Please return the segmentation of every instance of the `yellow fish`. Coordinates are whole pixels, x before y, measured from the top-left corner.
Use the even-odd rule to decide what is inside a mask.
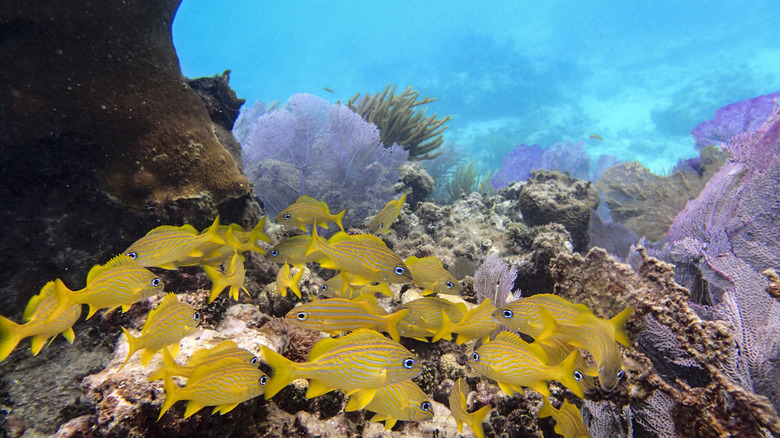
[[[103,265],[96,265],[89,271],[86,282],[86,287],[80,290],[72,291],[64,286],[53,289],[60,301],[58,311],[76,304],[87,304],[90,308],[86,319],[90,319],[97,311],[104,308],[110,311],[121,306],[123,312],[127,311],[133,304],[144,299],[163,292],[165,286],[159,277],[147,269],[138,265],[133,259],[121,253]]]
[[[536,345],[526,343],[518,336],[511,332],[504,331],[498,334],[494,340],[479,347],[472,355],[472,365],[479,374],[497,382],[500,388],[510,396],[515,392],[522,392],[521,386],[529,387],[545,396],[550,395],[546,380],[556,380],[560,382],[580,398],[584,395],[582,389],[575,378],[576,362],[579,352],[574,351],[562,362],[554,367],[546,365],[547,359],[543,350]]]
[[[265,386],[269,377],[252,364],[223,360],[197,367],[189,378],[185,387],[178,387],[168,375],[164,377],[165,398],[158,419],[159,420],[169,408],[179,400],[189,400],[183,418],[187,418],[207,406],[215,406],[213,413],[218,412],[222,415],[234,409],[238,404],[263,394]]]
[[[377,315],[368,301],[352,301],[341,298],[333,298],[306,303],[294,308],[286,315],[286,319],[294,325],[324,332],[333,335],[348,331],[353,331],[363,328],[386,331],[391,337],[395,342],[400,340],[396,324],[410,311],[406,308],[389,315]]]
[[[218,235],[219,223],[219,217],[217,217],[211,226],[202,234],[189,224],[180,227],[170,226],[161,226],[154,229],[128,247],[124,253],[140,265],[146,267],[156,267],[172,270],[184,265],[193,263],[191,259],[196,259],[206,256],[203,251],[203,247],[211,243],[225,244],[224,239]]]
[[[579,409],[565,400],[563,402],[560,409],[554,409],[550,403],[547,397],[543,397],[543,405],[538,414],[538,418],[542,418],[551,416],[557,422],[553,430],[566,438],[590,438],[591,434],[585,425]]]
[[[233,361],[250,365],[257,367],[259,360],[257,356],[247,350],[238,347],[234,341],[230,340],[225,340],[210,349],[200,349],[194,352],[184,365],[179,365],[171,355],[167,348],[162,349],[163,366],[148,376],[149,381],[159,380],[167,376],[175,375],[189,378],[198,366],[224,361],[229,362]]]
[[[295,379],[303,378],[310,379],[306,398],[312,398],[337,389],[356,399],[356,409],[362,409],[372,401],[379,387],[416,377],[422,373],[422,369],[417,359],[408,349],[373,330],[361,329],[339,338],[324,338],[314,345],[306,363],[295,363],[262,345],[262,355],[267,364],[273,369],[274,373],[266,388],[265,398],[269,399]]]
[[[352,299],[356,298],[364,294],[381,293],[391,298],[393,297],[392,291],[387,283],[381,283],[377,282],[367,283],[360,281],[356,282],[366,284],[350,284],[354,277],[345,272],[341,272],[325,282],[320,288],[320,293],[328,297]]]
[[[327,87],[323,87],[324,90],[331,93],[335,93],[334,92],[331,88]]]
[[[286,297],[288,288],[299,298],[301,298],[301,292],[298,284],[304,272],[301,268],[295,275],[291,275],[290,265],[286,263],[277,272],[276,283],[277,291],[284,297]]]
[[[349,235],[343,232],[339,232],[326,242],[319,238],[315,226],[311,242],[306,255],[321,254],[316,261],[324,268],[344,271],[367,282],[392,283],[408,283],[412,281],[412,277],[407,267],[396,253],[389,249],[382,240],[372,235]]]
[[[541,342],[535,342],[534,345],[538,345],[545,353],[547,357],[547,364],[552,366],[560,364],[573,351],[578,348],[570,344],[561,336],[556,336]],[[594,376],[599,373],[588,365],[582,355],[578,355],[576,363],[574,376],[582,388],[584,393],[588,393],[595,390],[595,380]]]
[[[473,339],[481,339],[486,343],[489,339],[490,335],[499,328],[499,324],[491,317],[496,308],[488,297],[478,306],[468,311],[459,323],[453,324],[449,322],[445,321],[443,326],[452,326],[448,331],[457,335],[456,345],[460,345]],[[433,338],[433,342],[438,341],[443,332]]]
[[[417,339],[423,341],[432,336],[437,340],[444,338],[450,341],[452,324],[460,323],[468,311],[464,303],[456,303],[437,297],[424,297],[403,304],[398,308],[410,310],[409,314],[399,323],[398,328],[401,336]]]
[[[469,413],[467,409],[467,396],[469,392],[468,386],[463,378],[459,378],[453,387],[449,399],[449,407],[453,418],[455,419],[459,432],[463,432],[463,424],[467,424],[477,438],[484,438],[484,430],[482,426],[482,422],[487,419],[491,409],[490,405],[485,406],[474,412]]]
[[[408,194],[404,193],[399,199],[389,201],[370,221],[368,225],[369,231],[374,234],[381,233],[385,233],[389,232],[390,226],[399,215]]]
[[[571,324],[582,314],[592,314],[590,310],[586,305],[572,303],[556,295],[550,294],[538,294],[528,297],[524,297],[507,304],[493,313],[493,318],[508,328],[525,334],[535,338],[541,337],[548,338],[554,334],[553,327],[544,325],[541,314],[540,309],[546,309],[558,324]]]
[[[633,308],[629,307],[611,320],[599,318],[592,314],[583,314],[570,324],[558,324],[546,309],[542,309],[542,316],[547,326],[553,326],[553,331],[561,334],[566,341],[575,346],[587,351],[592,355],[598,366],[597,374],[601,388],[608,392],[613,391],[625,374],[622,365],[622,357],[617,342],[627,346],[630,345],[628,338],[624,330],[625,323],[633,314]]]
[[[344,230],[342,223],[342,219],[345,213],[344,209],[339,214],[333,215],[329,212],[329,208],[325,202],[318,201],[308,196],[301,196],[296,202],[283,210],[277,215],[276,220],[279,224],[297,227],[304,231],[308,231],[305,226],[315,224],[327,229],[327,222],[332,222],[337,224],[342,231]]]
[[[149,312],[147,319],[139,336],[132,336],[126,328],[122,327],[128,342],[129,349],[127,357],[119,369],[123,368],[136,351],[142,350],[141,363],[144,367],[148,365],[155,353],[163,348],[173,344],[171,355],[175,356],[178,352],[180,340],[194,330],[200,322],[200,314],[188,305],[179,302],[175,293],[168,293],[156,308]]]
[[[601,135],[595,134],[590,134],[588,137],[591,139],[600,141],[604,141],[604,139]]]
[[[412,284],[423,288],[422,296],[434,293],[438,293],[456,295],[460,295],[462,288],[457,279],[448,271],[443,266],[440,260],[434,256],[419,258],[411,256],[404,261],[411,273],[413,279]]]
[[[300,235],[286,238],[267,251],[266,256],[267,259],[280,264],[287,263],[301,270],[305,264],[316,260],[316,256],[307,256],[306,253],[310,245],[312,237],[307,235]]]
[[[386,430],[392,429],[398,420],[405,421],[420,421],[432,419],[434,413],[430,402],[427,396],[418,385],[411,380],[406,380],[378,388],[376,394],[372,400],[364,409],[376,413],[369,421],[384,421]],[[358,409],[357,399],[351,397],[345,408],[346,412],[354,411]]]
[[[0,315],[0,362],[4,361],[23,338],[32,337],[31,348],[33,355],[37,355],[46,344],[50,337],[52,339],[60,333],[72,344],[75,337],[72,327],[81,315],[81,305],[69,305],[54,313],[59,304],[55,292],[56,287],[66,288],[58,278],[45,284],[39,293],[30,299],[23,314],[24,324],[18,324]]]
[[[229,296],[237,301],[239,297],[239,291],[243,291],[248,295],[248,291],[244,288],[245,276],[246,272],[245,270],[243,257],[239,252],[235,252],[227,265],[223,264],[222,273],[214,266],[203,265],[203,269],[212,282],[212,287],[210,292],[209,303],[213,302],[226,287],[229,287]]]

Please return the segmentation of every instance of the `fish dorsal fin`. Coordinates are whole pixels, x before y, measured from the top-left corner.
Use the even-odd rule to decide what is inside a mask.
[[[416,265],[416,264],[420,263],[420,261],[421,259],[415,256],[408,256],[404,261],[404,263],[408,266]]]
[[[371,293],[363,293],[351,299],[353,302],[360,303],[368,303],[368,310],[373,313],[373,306],[377,305],[377,301],[375,296]]]
[[[54,289],[56,286],[56,282],[61,282],[61,280],[57,279],[48,282],[44,285],[39,293],[31,298],[28,303],[23,313],[23,321],[30,321],[34,315],[41,303],[51,295],[55,295]]]
[[[194,230],[194,235],[197,235],[199,233],[192,226],[187,224],[180,227],[177,226],[167,225],[158,226],[147,233],[146,236],[161,234],[171,233],[176,232],[192,233]]]
[[[187,381],[187,385],[191,386],[217,370],[222,369],[229,365],[235,368],[241,365],[245,365],[247,371],[255,370],[259,373],[260,371],[256,368],[248,364],[243,364],[234,358],[223,358],[216,361],[201,365],[196,367]]]
[[[315,199],[306,195],[303,195],[297,199],[295,203],[298,204],[307,204],[319,207],[324,207],[327,212],[328,207],[326,203]]]
[[[186,363],[188,365],[193,365],[198,363],[220,352],[226,351],[231,349],[238,348],[237,344],[231,340],[225,340],[210,349],[203,348],[198,350],[194,352]]]
[[[160,302],[156,308],[150,311],[147,317],[147,322],[155,319],[156,315],[164,311],[172,306],[179,304],[178,298],[175,293],[168,293]]]
[[[351,344],[357,344],[363,341],[381,339],[387,339],[382,335],[374,330],[366,329],[360,329],[349,334],[339,338],[325,338],[319,341],[312,349],[307,359],[309,361],[313,361],[320,357],[324,354],[339,346],[350,343]]]
[[[510,331],[502,331],[496,336],[495,341],[499,341],[504,342],[522,349],[530,351],[535,356],[543,363],[547,363],[547,356],[543,349],[538,345],[530,344],[521,339],[519,336]]]
[[[179,231],[184,232],[188,234],[193,234],[191,235],[196,236],[200,234],[197,230],[196,228],[189,224],[185,224],[180,227],[179,226]]]
[[[328,243],[332,245],[333,244],[337,243],[351,240],[351,239],[356,236],[352,236],[343,231],[339,231],[332,236],[328,239]]]
[[[99,275],[111,269],[123,266],[138,266],[134,260],[128,256],[124,254],[119,254],[111,259],[103,265],[96,265],[91,268],[88,274],[86,281],[88,285]]]

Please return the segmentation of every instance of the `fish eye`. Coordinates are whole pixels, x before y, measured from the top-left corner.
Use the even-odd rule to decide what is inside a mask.
[[[618,371],[617,375],[617,379],[619,380],[623,378],[625,374],[623,369],[622,371],[622,369]]]
[[[327,291],[328,290],[328,286],[324,284],[321,286],[321,290],[323,291]]]
[[[199,312],[195,312],[193,315],[193,320],[197,321],[200,320],[200,314]]]
[[[415,361],[413,358],[408,358],[404,360],[403,363],[404,368],[409,369],[413,368]]]
[[[269,378],[265,375],[263,375],[259,380],[261,385],[265,385],[268,379]]]
[[[576,370],[574,372],[574,377],[576,381],[581,381],[584,377],[582,373],[580,371]]]
[[[431,407],[431,405],[428,401],[424,401],[420,406],[421,408],[424,412],[428,412]]]
[[[126,253],[127,256],[134,260],[137,258],[137,253],[133,252],[128,252],[130,253]]]
[[[276,250],[271,250],[270,253],[271,256],[274,257],[278,256],[279,254],[280,253]]]
[[[290,214],[286,214],[282,217],[286,220],[287,220],[291,219],[291,215]]]
[[[480,357],[479,353],[475,352],[472,355],[472,359],[475,363],[479,361]]]
[[[158,287],[159,286],[161,281],[160,280],[159,278],[155,278],[151,281],[151,285],[154,287]]]
[[[509,310],[510,309],[506,309],[502,311],[502,314],[504,318],[509,319],[513,317],[513,311]]]
[[[404,274],[405,273],[405,269],[404,268],[399,266],[394,269],[395,274],[400,276]]]
[[[454,285],[451,281],[447,281],[445,284],[448,289],[452,289],[454,286]]]
[[[254,356],[250,361],[250,364],[253,365],[257,365],[258,361],[259,361],[258,357]]]
[[[379,226],[380,229],[384,227],[384,223],[380,223]]]
[[[299,312],[296,314],[296,318],[300,321],[304,321],[308,318],[308,314],[305,312]]]

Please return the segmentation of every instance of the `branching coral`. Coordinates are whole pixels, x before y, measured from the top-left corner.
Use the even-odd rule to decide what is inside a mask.
[[[435,98],[426,97],[418,102],[419,91],[415,90],[410,86],[400,94],[395,94],[396,85],[391,88],[389,83],[384,91],[371,96],[367,94],[361,98],[360,92],[353,97],[345,104],[351,109],[359,114],[367,121],[374,124],[379,128],[382,142],[386,147],[395,143],[401,145],[409,154],[409,159],[432,159],[440,154],[434,151],[443,143],[442,133],[447,127],[443,125],[452,118],[449,115],[437,120],[435,112],[432,116],[425,117],[423,108],[415,111],[415,107],[433,102]]]

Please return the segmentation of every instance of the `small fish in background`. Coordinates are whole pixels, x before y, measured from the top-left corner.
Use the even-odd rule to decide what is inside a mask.
[[[170,376],[164,376],[165,398],[157,421],[178,401],[187,400],[188,402],[183,418],[188,418],[203,408],[209,406],[216,406],[211,414],[218,413],[223,415],[233,409],[241,403],[263,394],[265,386],[269,377],[255,366],[247,363],[223,360],[202,365],[195,369],[184,387],[180,387],[175,384]]]
[[[331,88],[327,87],[323,87],[324,90],[330,93],[334,93],[334,92]]]
[[[288,288],[299,298],[302,297],[300,289],[298,285],[303,274],[303,269],[301,269],[294,275],[291,274],[291,269],[289,264],[285,263],[278,271],[276,279],[276,283],[277,291],[284,297],[286,297]]]
[[[590,438],[591,434],[585,425],[580,411],[576,406],[564,400],[559,410],[553,408],[547,397],[543,397],[543,404],[538,414],[538,418],[543,418],[552,416],[556,423],[554,430],[557,434],[562,435],[566,438]]]
[[[312,237],[308,235],[300,235],[286,238],[267,251],[265,258],[279,264],[288,263],[296,268],[301,269],[307,264],[316,260],[316,256],[307,256],[306,253],[310,245]]]
[[[595,134],[590,134],[588,137],[588,138],[593,140],[604,141],[604,139],[601,135]]]
[[[107,312],[119,307],[125,312],[135,303],[164,291],[164,284],[159,277],[147,269],[137,264],[133,259],[121,253],[103,265],[95,265],[89,271],[86,282],[86,287],[80,290],[72,291],[63,284],[54,290],[59,301],[58,311],[73,305],[88,304],[89,310],[86,319],[90,319],[98,310],[107,308]]]
[[[182,365],[178,364],[170,353],[167,348],[162,348],[163,365],[148,376],[147,381],[161,380],[166,376],[172,376],[174,375],[189,378],[198,366],[212,364],[218,362],[228,363],[233,361],[246,364],[257,367],[259,361],[258,357],[249,351],[238,347],[234,341],[230,340],[225,340],[210,349],[203,348],[195,351],[189,359]]]
[[[545,396],[550,394],[546,381],[551,380],[557,380],[582,399],[584,394],[575,377],[576,372],[575,365],[580,352],[574,351],[562,362],[555,366],[546,365],[547,359],[544,352],[539,346],[526,343],[517,334],[503,330],[494,340],[484,344],[471,354],[471,366],[481,375],[495,381],[504,392],[510,395],[516,392],[522,392],[521,386],[528,387]]]
[[[411,310],[398,325],[400,335],[426,342],[428,337],[433,337],[437,340],[442,339],[451,340],[451,333],[452,325],[461,322],[469,310],[464,303],[455,303],[445,299],[436,297],[424,297],[403,304],[398,308]]]
[[[518,299],[507,304],[493,313],[493,319],[510,329],[530,336],[536,339],[540,337],[548,338],[554,334],[553,327],[544,325],[540,309],[546,309],[558,324],[569,324],[573,322],[582,314],[592,314],[591,310],[585,305],[572,303],[554,294],[539,294]]]
[[[175,357],[179,349],[179,341],[193,331],[200,324],[200,314],[188,305],[179,302],[175,293],[169,293],[159,304],[157,308],[150,311],[140,335],[136,337],[130,334],[128,330],[122,327],[128,343],[129,349],[127,357],[119,369],[121,370],[135,352],[142,350],[141,363],[145,368],[158,350],[171,346],[171,356]]]
[[[391,225],[399,215],[408,194],[404,193],[399,199],[389,201],[369,222],[368,227],[370,232],[374,234],[390,232],[389,231]]]
[[[265,254],[265,249],[261,246],[259,242],[271,243],[271,239],[265,232],[266,216],[262,216],[254,228],[249,231],[245,231],[240,225],[233,223],[229,225],[220,225],[217,229],[217,235],[224,239],[225,243],[221,244],[211,241],[204,244],[201,249],[204,255],[201,257],[186,258],[176,263],[178,266],[205,265],[215,266],[230,260],[233,255],[236,251],[240,253],[251,251]],[[205,234],[209,232],[209,227],[200,233]]]
[[[422,296],[428,295],[434,293],[457,295],[461,294],[462,287],[456,278],[448,271],[444,268],[442,263],[437,257],[433,256],[418,258],[414,256],[410,256],[404,262],[411,271],[413,285],[423,288]]]
[[[146,267],[158,267],[163,269],[174,270],[181,266],[193,264],[192,259],[199,259],[204,257],[203,247],[211,243],[223,245],[227,242],[218,234],[219,224],[219,215],[204,233],[200,233],[192,226],[188,224],[178,227],[165,225],[155,228],[127,248],[124,253],[140,265]]]
[[[265,398],[269,399],[294,380],[301,378],[309,379],[309,387],[306,394],[306,399],[318,396],[337,389],[356,399],[356,409],[362,409],[371,402],[380,387],[416,377],[422,373],[422,369],[416,357],[405,347],[373,330],[361,329],[342,337],[321,339],[311,350],[307,362],[301,363],[293,362],[267,347],[262,346],[262,358],[275,372],[266,386]]]
[[[388,248],[382,240],[375,236],[366,234],[354,235],[349,235],[343,232],[338,232],[326,242],[318,236],[316,227],[314,227],[310,245],[306,252],[307,256],[317,257],[316,262],[326,269],[333,269],[347,272],[352,275],[354,279],[362,280],[366,283],[374,282],[383,283],[408,283],[413,280],[408,268],[397,254]]]
[[[393,297],[393,293],[388,284],[376,282],[366,283],[363,281],[357,281],[346,272],[341,272],[325,282],[320,288],[320,294],[333,298],[343,298],[352,300],[364,294],[380,293],[391,298]],[[350,284],[354,282],[359,284]]]
[[[0,362],[4,361],[23,338],[32,337],[31,346],[32,355],[37,355],[47,343],[52,341],[57,334],[62,334],[69,343],[73,343],[75,336],[72,327],[81,315],[81,304],[67,305],[60,310],[56,310],[59,304],[54,289],[58,287],[66,289],[60,279],[46,283],[38,294],[30,299],[23,314],[23,324],[18,324],[0,315]]]
[[[449,406],[452,416],[455,420],[458,428],[458,431],[462,433],[464,424],[467,424],[477,438],[484,438],[484,430],[482,424],[484,420],[488,418],[491,410],[491,405],[485,406],[474,412],[469,413],[467,407],[467,397],[469,393],[469,387],[463,378],[459,378],[451,390],[449,398]]]
[[[283,225],[299,227],[302,231],[308,231],[306,227],[315,224],[327,229],[327,222],[332,222],[337,224],[343,232],[342,219],[346,211],[344,210],[335,215],[331,214],[326,203],[307,196],[302,196],[294,203],[283,210],[276,216],[276,222]]]
[[[240,253],[234,252],[233,256],[227,264],[223,263],[222,272],[217,267],[205,265],[202,267],[212,283],[209,299],[209,303],[213,302],[225,288],[229,287],[229,296],[233,299],[237,301],[239,297],[239,292],[244,291],[248,296],[249,294],[244,286],[246,271],[244,265],[244,258]]]
[[[449,330],[450,334],[457,334],[456,344],[459,345],[474,339],[481,339],[486,343],[489,339],[490,335],[501,326],[492,318],[492,313],[497,309],[487,297],[480,305],[467,311],[467,312],[460,322],[456,324],[452,324]],[[436,336],[432,341],[435,342],[439,340]]]
[[[341,298],[331,298],[307,303],[297,306],[286,314],[287,321],[296,326],[317,330],[333,335],[362,328],[385,331],[390,334],[391,338],[397,342],[401,339],[397,329],[398,322],[410,311],[405,308],[389,315],[383,315],[375,313],[374,309],[368,301],[352,301]]]
[[[395,425],[397,421],[422,421],[432,419],[434,415],[433,409],[428,397],[415,382],[410,379],[378,388],[373,400],[363,408],[376,414],[369,421],[385,421],[385,430],[391,430]],[[351,397],[345,408],[345,412],[358,410],[357,399]]]

